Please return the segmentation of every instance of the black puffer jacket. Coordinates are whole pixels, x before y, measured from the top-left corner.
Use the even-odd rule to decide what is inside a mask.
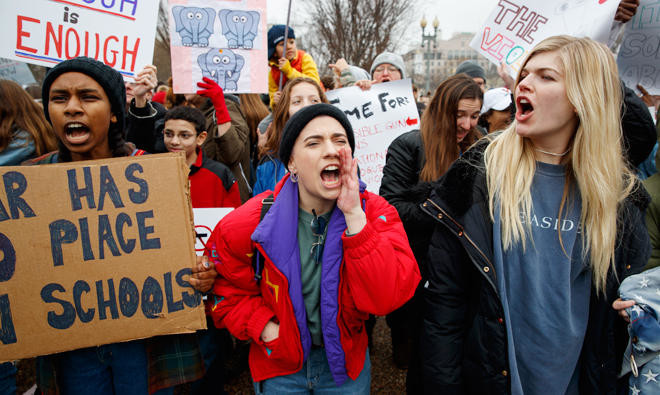
[[[379,194],[395,207],[402,221],[412,249],[419,266],[423,278],[425,278],[426,265],[425,260],[431,231],[434,225],[433,220],[419,210],[419,205],[428,197],[431,190],[431,183],[419,181],[419,176],[425,160],[424,151],[419,130],[414,130],[403,134],[394,140],[388,148]]]
[[[483,139],[460,158],[435,185],[430,198],[421,205],[422,210],[436,221],[429,249],[428,282],[425,289],[425,305],[424,328],[421,343],[424,371],[425,393],[460,394],[509,394],[511,389],[508,367],[506,323],[503,319],[503,309],[496,285],[496,273],[493,264],[493,240],[483,159],[483,152],[488,143]],[[641,186],[626,201],[622,211],[615,257],[618,280],[611,276],[608,280],[606,296],[599,296],[592,290],[588,324],[580,360],[580,394],[613,394],[617,392],[617,373],[621,365],[622,352],[627,342],[625,323],[610,306],[616,298],[619,281],[642,270],[651,250],[644,222],[644,211],[648,203],[648,195]]]
[[[633,167],[639,166],[650,155],[657,140],[656,131],[653,119],[645,103],[636,95],[634,91],[622,84],[624,89],[622,116],[623,143],[625,155]]]
[[[148,101],[145,107],[139,108],[135,106],[135,99],[132,99],[127,112],[126,130],[127,134],[127,141],[134,143],[137,148],[150,153],[156,153],[167,152],[163,142],[162,126],[164,117],[167,111],[160,103]]]

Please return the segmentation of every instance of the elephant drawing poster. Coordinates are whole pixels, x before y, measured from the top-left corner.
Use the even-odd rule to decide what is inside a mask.
[[[197,91],[197,83],[204,77],[211,78],[228,93],[264,93],[268,91],[267,83],[268,67],[267,63],[266,18],[266,0],[169,0],[169,28],[171,44],[173,87],[175,93],[193,93]]]

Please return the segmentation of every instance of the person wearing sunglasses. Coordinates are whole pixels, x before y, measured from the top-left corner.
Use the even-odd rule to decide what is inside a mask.
[[[252,341],[249,360],[256,393],[276,393],[284,390],[319,393],[345,393],[368,394],[370,390],[370,365],[364,321],[369,314],[384,315],[394,310],[411,298],[420,279],[418,268],[396,209],[382,198],[365,190],[366,185],[357,177],[357,160],[352,157],[355,144],[352,127],[344,113],[332,105],[321,103],[303,108],[293,115],[285,125],[278,155],[290,171],[276,186],[274,192],[268,191],[256,196],[226,216],[216,227],[207,244],[206,254],[218,273],[212,289],[213,301],[211,311],[216,327],[226,327],[237,338]],[[271,200],[272,204],[266,213],[264,208]]]

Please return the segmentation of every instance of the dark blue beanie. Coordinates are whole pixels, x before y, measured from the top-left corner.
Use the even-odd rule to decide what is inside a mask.
[[[273,25],[269,30],[267,35],[268,45],[268,58],[269,60],[274,56],[276,46],[279,42],[284,40],[285,29],[285,25],[281,24]],[[294,28],[288,27],[288,33],[287,38],[295,38]]]

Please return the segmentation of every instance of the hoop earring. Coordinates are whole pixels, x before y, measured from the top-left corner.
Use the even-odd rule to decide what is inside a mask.
[[[290,179],[292,181],[290,182],[297,183],[299,179],[297,174],[295,173],[291,173]]]

